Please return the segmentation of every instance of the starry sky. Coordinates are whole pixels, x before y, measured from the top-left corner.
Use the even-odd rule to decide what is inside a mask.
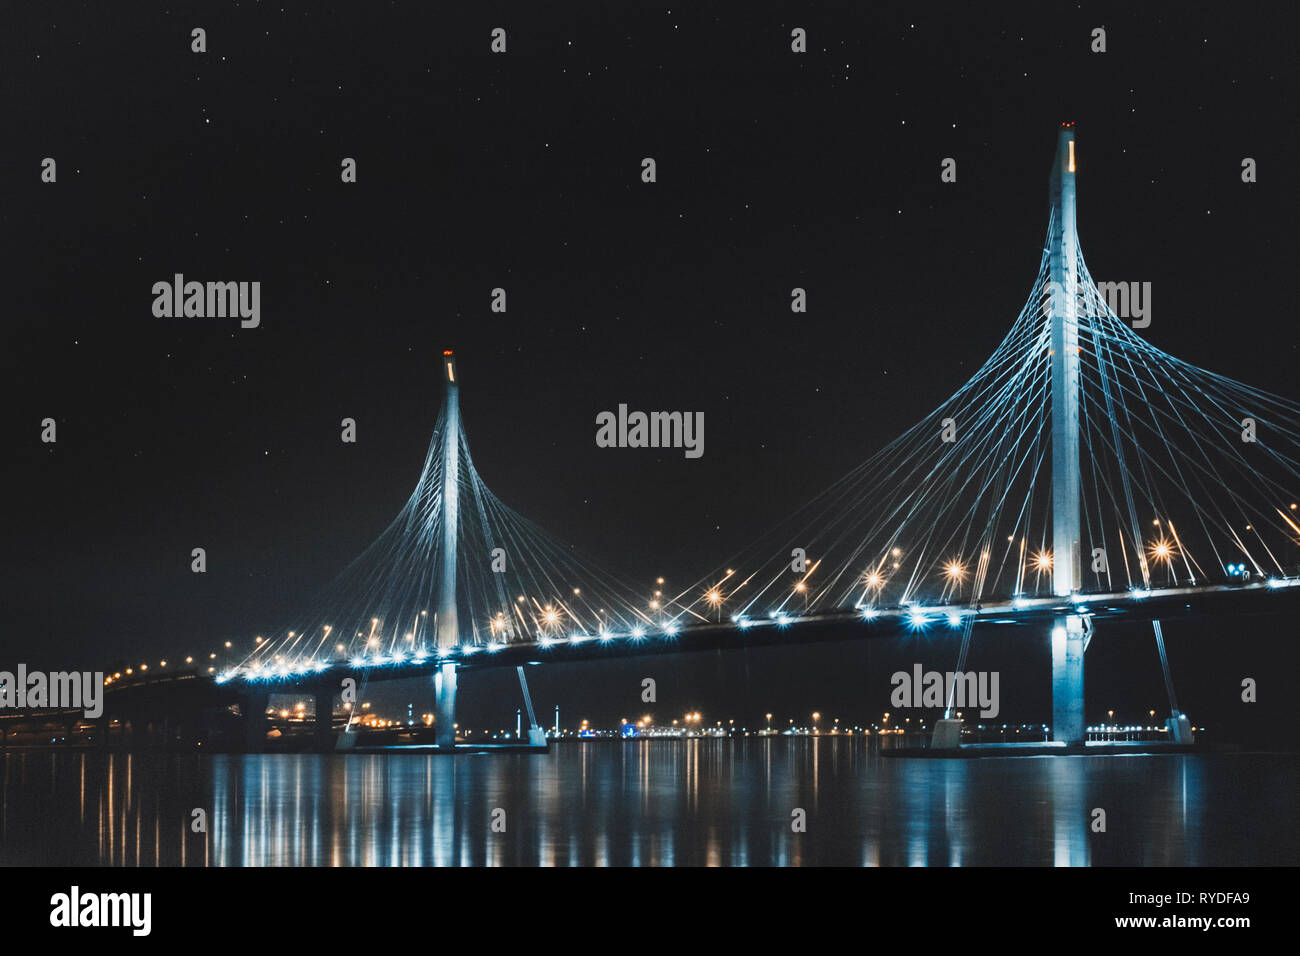
[[[7,296],[2,341],[5,515],[0,557],[3,657],[77,668],[204,651],[276,623],[366,546],[400,507],[416,480],[440,401],[439,350],[458,352],[463,417],[480,474],[501,499],[632,581],[693,580],[906,428],[957,388],[1002,338],[1033,283],[1047,221],[1047,178],[1059,121],[1078,123],[1079,233],[1096,278],[1153,283],[1151,341],[1185,360],[1294,398],[1294,307],[1282,290],[1292,271],[1296,92],[1291,34],[1266,11],[1232,18],[1210,4],[1182,3],[1171,14],[1110,3],[964,9],[920,4],[565,4],[562,11],[488,2],[438,12],[416,3],[350,5],[326,14],[310,4],[240,2],[123,9],[91,3],[12,7],[1,38],[0,253]],[[594,416],[618,406],[705,412],[706,453],[596,448]],[[261,327],[218,318],[154,318],[151,286],[180,272],[190,279],[262,282]],[[788,704],[841,693],[848,708],[861,688],[808,663]],[[718,663],[680,671],[703,695],[765,680]],[[574,693],[562,674],[551,678],[542,703]],[[341,418],[358,421],[358,443],[339,442]],[[208,573],[190,573],[191,548],[207,550]],[[1257,159],[1258,183],[1241,183],[1242,158]],[[492,288],[507,289],[508,312],[489,311]],[[794,286],[807,289],[808,313],[790,312]],[[356,158],[357,183],[340,182],[342,158]],[[57,183],[40,182],[42,158],[57,160]],[[492,28],[506,29],[507,53],[490,52]],[[39,441],[45,417],[57,420],[57,444]],[[807,53],[790,52],[793,28],[807,30]],[[957,160],[957,182],[939,181],[943,158]],[[641,182],[642,158],[656,159],[657,183]],[[206,29],[206,53],[191,52],[192,28]],[[1106,53],[1091,53],[1093,28],[1106,29]]]

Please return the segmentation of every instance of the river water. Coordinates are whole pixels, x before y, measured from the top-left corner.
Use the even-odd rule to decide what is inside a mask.
[[[600,740],[554,743],[549,753],[440,756],[416,753],[328,755],[168,755],[15,750],[0,756],[0,864],[281,866],[286,865],[646,865],[651,866],[742,865],[1300,865],[1300,834],[1292,818],[1294,795],[1300,791],[1300,754],[1259,754],[949,759],[900,759],[881,756],[881,738],[824,736],[632,741]],[[1098,809],[1105,812],[1105,832],[1093,832]]]

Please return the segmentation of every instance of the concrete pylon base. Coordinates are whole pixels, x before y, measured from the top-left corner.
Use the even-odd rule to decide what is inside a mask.
[[[931,742],[931,749],[954,749],[960,746],[962,723],[961,719],[940,719],[935,725]]]
[[[435,676],[436,721],[435,726],[435,736],[437,748],[445,750],[454,750],[456,743],[456,707],[457,681],[456,664],[452,662],[445,662],[440,664]]]
[[[1080,615],[1062,615],[1055,620],[1050,639],[1052,666],[1052,701],[1053,707],[1052,740],[1059,743],[1080,744],[1086,742],[1086,732],[1084,708],[1084,651],[1088,640]]]
[[[531,727],[528,732],[528,742],[530,746],[539,747],[544,748],[548,746],[545,730],[539,727]]]
[[[1193,731],[1189,720],[1185,714],[1178,713],[1167,719],[1166,726],[1169,743],[1181,745],[1191,745],[1193,741]]]

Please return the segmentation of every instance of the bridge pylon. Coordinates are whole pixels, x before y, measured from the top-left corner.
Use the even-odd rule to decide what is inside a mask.
[[[1052,489],[1053,592],[1066,598],[1081,588],[1080,453],[1080,356],[1078,326],[1079,270],[1075,180],[1076,160],[1074,125],[1063,123],[1058,133],[1058,146],[1050,179],[1051,225],[1049,255],[1049,338],[1051,351]],[[1049,638],[1052,658],[1053,740],[1071,745],[1085,742],[1084,697],[1084,649],[1087,643],[1082,620],[1078,615],[1061,615],[1055,620]]]
[[[459,644],[459,628],[457,610],[457,556],[459,513],[459,452],[460,430],[457,382],[453,350],[443,351],[445,429],[443,433],[442,464],[442,533],[441,564],[436,608],[437,616],[436,645],[440,655],[449,653]],[[439,749],[454,749],[456,732],[457,666],[455,662],[443,660],[435,675],[435,741]]]

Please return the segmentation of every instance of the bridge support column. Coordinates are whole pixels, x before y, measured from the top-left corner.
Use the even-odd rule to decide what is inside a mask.
[[[1173,715],[1167,719],[1166,724],[1168,742],[1177,745],[1191,745],[1195,740],[1189,719],[1185,714],[1175,711]]]
[[[955,718],[943,718],[936,721],[932,734],[931,749],[955,749],[960,747],[961,743],[962,720]]]
[[[451,750],[455,747],[456,701],[457,686],[456,663],[445,662],[440,665],[435,677],[436,715],[436,724],[435,741],[439,749]]]
[[[1053,707],[1052,736],[1054,741],[1070,744],[1083,744],[1086,738],[1084,707],[1084,653],[1086,637],[1082,618],[1077,615],[1066,615],[1056,618],[1051,635],[1052,671],[1052,701]]]
[[[333,749],[333,706],[334,694],[332,690],[318,690],[315,695],[315,722],[314,733],[317,751],[327,752]]]
[[[460,639],[458,624],[457,581],[459,506],[459,455],[460,429],[458,405],[458,387],[452,350],[445,350],[443,361],[446,379],[444,409],[442,505],[440,519],[442,527],[441,567],[437,603],[437,646],[440,652],[449,651],[457,647]],[[435,742],[440,750],[453,750],[455,745],[457,675],[455,662],[442,661],[435,676],[436,716]]]
[[[266,711],[269,703],[269,693],[252,693],[244,700],[244,713],[245,751],[251,753],[264,751],[267,729]]]

